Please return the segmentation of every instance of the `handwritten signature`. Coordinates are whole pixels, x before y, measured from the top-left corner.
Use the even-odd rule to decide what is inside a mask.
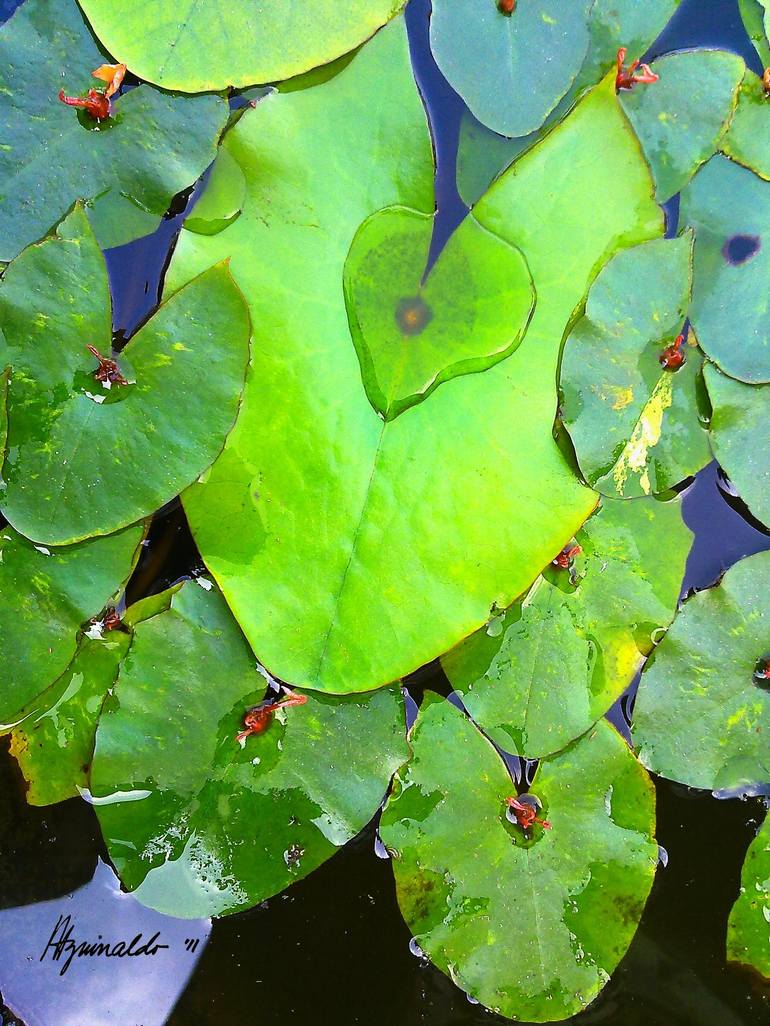
[[[168,944],[159,943],[160,931],[153,934],[148,940],[143,942],[143,934],[139,933],[129,942],[121,940],[111,943],[104,941],[101,934],[97,934],[97,940],[79,942],[72,936],[74,927],[70,915],[60,916],[39,959],[42,963],[50,952],[51,960],[58,963],[63,961],[59,975],[64,976],[75,958],[92,957],[122,958],[129,957],[154,956],[161,950],[170,948]]]

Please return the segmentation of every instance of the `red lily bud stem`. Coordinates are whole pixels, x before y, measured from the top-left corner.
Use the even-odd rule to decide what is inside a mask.
[[[649,84],[659,81],[659,76],[651,70],[648,64],[641,64],[638,59],[632,62],[629,68],[625,70],[625,62],[628,50],[624,47],[618,49],[617,58],[616,91],[632,89],[636,84]]]

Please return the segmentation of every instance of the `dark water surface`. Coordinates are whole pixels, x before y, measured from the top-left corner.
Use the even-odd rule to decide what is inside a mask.
[[[399,913],[390,865],[376,854],[374,825],[308,878],[258,908],[213,924],[165,919],[164,932],[179,939],[163,959],[145,964],[146,988],[152,991],[152,1008],[142,998],[142,986],[102,960],[81,976],[82,1010],[65,1012],[56,983],[47,986],[10,977],[10,942],[30,963],[37,959],[62,904],[80,917],[101,916],[103,927],[136,920],[147,930],[156,917],[114,889],[93,808],[78,798],[44,810],[26,806],[20,773],[4,749],[0,761],[0,992],[17,1013],[29,1016],[24,1026],[161,1026],[164,1020],[171,1026],[354,1026],[475,1026],[506,1021],[471,1003],[444,975],[410,951],[410,934]],[[765,811],[761,799],[721,799],[658,779],[658,841],[668,854],[668,865],[661,866],[636,939],[604,992],[576,1022],[584,1026],[766,1026],[770,1020],[770,988],[751,973],[724,963],[726,920],[737,893],[743,856]],[[714,463],[685,490],[683,516],[695,535],[682,592],[709,586],[738,558],[770,547],[768,533],[753,521]],[[430,115],[437,156],[438,246],[465,214],[453,177],[462,106],[436,68],[427,44],[428,0],[411,0],[408,17],[416,75]],[[178,211],[165,220],[156,234],[107,253],[118,339],[129,336],[155,307],[171,249],[182,224]],[[760,70],[740,21],[736,0],[685,0],[649,56],[691,46],[719,46],[733,49]],[[201,565],[178,501],[155,517],[148,544],[129,587],[128,601],[162,589]],[[417,702],[426,687],[448,694],[449,687],[439,668],[431,666],[413,676],[407,684]],[[633,703],[630,695],[611,715],[622,729]],[[0,998],[0,1026],[17,1023]],[[12,12],[17,0],[0,0],[0,22]],[[184,938],[201,941],[194,956],[184,949]]]

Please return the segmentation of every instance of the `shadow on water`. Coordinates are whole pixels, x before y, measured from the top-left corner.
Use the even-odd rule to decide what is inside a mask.
[[[162,928],[176,943],[176,956],[166,964],[167,987],[154,994],[154,1009],[135,1003],[156,967],[145,965],[143,979],[117,985],[113,963],[95,960],[75,1020],[40,1003],[38,975],[13,991],[17,1015],[26,1007],[32,1017],[21,1026],[134,1026],[160,1024],[181,991],[168,1026],[209,1026],[257,1022],[261,1025],[472,1026],[506,1021],[471,1003],[444,975],[410,951],[410,934],[399,913],[389,861],[375,856],[375,828],[372,823],[355,840],[306,879],[252,911],[215,922],[185,990],[194,962],[180,948],[180,939],[189,936],[189,925],[163,916]],[[725,922],[738,891],[741,862],[765,808],[759,799],[720,799],[658,779],[658,840],[668,855],[668,866],[660,868],[641,925],[632,946],[603,993],[575,1023],[583,1026],[762,1026],[770,1020],[770,993],[757,977],[725,962]],[[20,774],[3,743],[0,747],[0,911],[0,993],[8,980],[7,939],[32,959],[42,950],[53,923],[47,921],[62,899],[91,931],[129,920],[145,931],[158,918],[115,890],[93,808],[78,798],[44,810],[26,806]],[[739,558],[770,547],[768,533],[753,522],[714,463],[685,490],[683,514],[695,535],[682,590],[706,588]],[[429,113],[437,159],[437,219],[433,256],[465,215],[454,174],[462,101],[450,90],[429,54],[427,27],[430,0],[411,0],[407,11],[415,73]],[[150,314],[158,302],[163,276],[181,226],[182,204],[177,204],[153,235],[108,252],[117,348]],[[158,591],[202,565],[178,499],[156,515],[128,594],[129,601]],[[684,0],[668,28],[650,49],[648,57],[689,46],[725,46],[759,67],[739,19],[737,0]],[[426,688],[450,697],[451,688],[436,662],[405,681],[410,722]],[[626,729],[634,703],[632,689],[609,715],[621,730]],[[123,993],[118,1013],[105,1018],[93,995],[108,994]],[[14,1021],[0,994],[0,1026],[16,1026]],[[12,14],[18,0],[0,0],[0,22]]]

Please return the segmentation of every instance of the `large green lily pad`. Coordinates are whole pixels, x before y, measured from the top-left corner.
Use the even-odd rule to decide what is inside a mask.
[[[113,116],[100,124],[57,100],[59,89],[76,96],[99,84],[90,75],[106,59],[93,39],[74,0],[27,0],[0,29],[0,123],[3,144],[0,148],[0,260],[10,261],[29,243],[45,235],[77,198],[90,198],[106,192],[124,193],[152,214],[163,215],[175,194],[193,183],[212,160],[229,112],[225,101],[218,96],[176,97],[142,85],[115,99]],[[123,7],[119,17],[124,20],[128,12]]]
[[[491,744],[462,713],[446,701],[422,709],[410,736],[414,758],[397,776],[379,830],[391,854],[400,908],[422,951],[462,989],[489,1008],[509,1018],[535,1022],[559,1020],[581,1011],[605,985],[634,936],[654,876],[658,849],[651,836],[654,828],[654,793],[648,777],[620,737],[606,721],[559,755],[540,762],[531,791],[540,801],[551,830],[536,825],[527,833],[506,819],[506,798],[516,793],[502,760]]]
[[[248,0],[230,0],[225,4],[209,0],[186,0],[180,5],[170,5],[163,0],[145,0],[140,4],[117,6],[107,0],[78,0],[98,38],[116,59],[125,63],[137,76],[168,89],[195,92],[271,82],[295,76],[331,61],[356,48],[403,8],[405,0],[348,0],[343,4],[330,0],[317,0],[309,7],[299,7],[290,0],[274,0],[257,8]]]
[[[654,62],[651,68],[660,78],[648,87],[640,86],[619,93],[620,101],[637,134],[654,176],[658,201],[663,203],[680,191],[704,162],[715,153],[736,107],[738,91],[745,69],[743,60],[735,54],[718,50],[699,49],[664,56]]]
[[[660,210],[652,203],[649,175],[608,84],[599,89],[517,169],[516,181],[504,179],[473,212],[479,224],[526,253],[539,302],[525,339],[513,355],[488,370],[447,381],[430,398],[386,423],[368,403],[349,329],[342,288],[344,263],[355,233],[367,215],[396,203],[429,213],[433,208],[433,166],[423,110],[412,79],[403,24],[397,19],[333,78],[311,89],[267,96],[234,127],[225,143],[246,174],[248,192],[242,215],[212,238],[183,232],[169,271],[166,288],[173,289],[229,253],[233,275],[248,298],[255,326],[254,360],[238,423],[206,481],[184,493],[185,508],[199,548],[259,658],[279,679],[335,693],[368,689],[403,676],[448,649],[487,621],[493,604],[502,609],[527,587],[578,528],[595,504],[595,496],[580,486],[552,439],[559,339],[597,264],[616,248],[662,232]],[[570,222],[570,246],[564,246],[563,225]]]
[[[586,88],[595,85],[615,66],[618,49],[626,46],[630,60],[642,56],[676,10],[679,0],[648,0],[642,4],[637,0],[595,0],[590,13],[590,40],[588,52],[578,74],[568,91],[537,132],[516,139],[506,139],[487,128],[469,114],[461,118],[457,174],[459,192],[467,205],[473,205],[503,169],[539,141],[543,134],[565,117]]]
[[[65,548],[36,547],[7,526],[0,529],[0,650],[4,655],[0,681],[0,724],[9,725],[17,719],[21,710],[65,672],[76,651],[78,631],[85,622],[98,614],[123,587],[131,573],[143,532],[139,525],[113,535]]]
[[[764,68],[770,67],[770,21],[769,8],[765,0],[738,0],[739,9],[747,31],[756,49]]]
[[[109,356],[112,342],[110,297],[106,266],[82,207],[78,204],[51,238],[27,248],[7,269],[0,285],[0,316],[7,344],[0,350],[0,365],[12,366],[8,397],[8,451],[0,494],[1,511],[17,530],[36,541],[63,545],[95,534],[108,534],[153,512],[197,478],[218,455],[237,414],[249,355],[250,316],[225,264],[211,268],[171,299],[140,329],[121,353],[120,368],[128,383],[106,388],[93,376],[99,365],[85,347],[89,344]]]
[[[755,516],[764,523],[770,525],[770,400],[770,385],[749,385],[724,375],[716,368],[710,365],[705,369],[705,379],[713,411],[710,427],[711,446],[717,459],[734,484],[741,497]]]
[[[770,977],[770,816],[764,822],[748,850],[741,877],[741,891],[730,914],[727,937],[727,956],[729,960],[750,966],[766,977]]]
[[[770,272],[770,185],[747,169],[718,154],[702,168],[681,195],[680,222],[695,228],[694,284],[691,318],[701,347],[730,376],[753,383],[770,381],[770,295],[766,286]]]
[[[430,31],[431,49],[439,68],[479,121],[501,135],[522,136],[537,130],[572,84],[585,58],[589,42],[589,14],[593,0],[574,0],[568,4],[555,0],[527,0],[519,3],[510,16],[501,12],[494,0],[433,0]]]
[[[770,180],[770,102],[761,79],[751,71],[747,71],[739,94],[737,106],[727,134],[720,144],[720,149],[735,161],[747,167],[765,180]]]
[[[618,253],[600,272],[589,292],[584,313],[566,340],[561,367],[561,379],[563,420],[575,448],[578,462],[587,482],[604,494],[626,498],[662,492],[700,470],[711,458],[707,435],[700,418],[703,405],[701,375],[702,360],[692,337],[681,346],[687,361],[677,370],[663,368],[659,359],[682,331],[690,302],[692,277],[692,233],[687,233],[676,239],[657,239]]]
[[[246,710],[261,702],[266,683],[257,671],[256,662],[220,594],[188,582],[171,600],[170,609],[137,625],[131,650],[121,669],[113,700],[107,699],[99,724],[91,776],[91,791],[111,858],[123,881],[141,902],[166,913],[189,918],[234,912],[257,904],[311,872],[362,829],[379,807],[392,773],[407,757],[403,700],[398,688],[383,689],[371,695],[343,699],[312,695],[304,705],[277,711],[267,729],[238,743]]]
[[[75,796],[87,787],[96,726],[107,691],[115,683],[120,662],[128,650],[131,638],[128,633],[117,630],[105,634],[104,638],[83,638],[71,663],[59,679],[32,703],[32,707],[22,709],[19,714],[20,722],[11,733],[10,753],[15,757],[28,784],[26,799],[31,805],[50,805]]]
[[[424,399],[443,382],[462,374],[483,371],[511,354],[519,344],[532,316],[535,299],[527,263],[517,249],[480,226],[471,215],[464,219],[426,275],[434,218],[404,207],[393,207],[373,213],[357,231],[343,273],[350,331],[361,365],[363,382],[371,403],[388,421]]]
[[[606,499],[576,536],[582,551],[574,557],[572,573],[554,568],[537,581],[525,599],[506,612],[499,635],[481,630],[442,658],[443,669],[471,715],[490,738],[504,750],[524,757],[541,757],[558,750],[589,729],[624,691],[653,645],[655,634],[673,620],[692,536],[682,520],[679,500],[664,503],[652,498],[629,502]]]
[[[700,789],[736,789],[770,778],[770,689],[767,681],[757,675],[770,651],[770,552],[764,552],[742,560],[727,572],[720,585],[699,593],[688,600],[642,675],[634,715],[633,733],[641,761],[653,772]]]

